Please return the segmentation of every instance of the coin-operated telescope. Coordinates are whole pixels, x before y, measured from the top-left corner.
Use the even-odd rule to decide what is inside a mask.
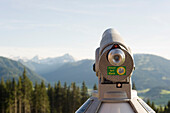
[[[95,62],[93,66],[93,69],[96,73],[97,78],[98,76],[98,91],[94,91],[91,98],[86,101],[76,112],[77,113],[155,113],[144,101],[137,96],[137,92],[131,88],[131,77],[132,73],[135,68],[134,62],[133,55],[130,48],[126,45],[120,35],[116,30],[112,29],[108,29],[102,34],[102,39],[100,43],[100,47],[96,49],[95,56]]]
[[[119,96],[128,96],[125,98],[131,98],[131,76],[135,66],[134,67],[134,63],[133,56],[129,47],[127,47],[117,31],[113,29],[109,29],[105,31],[102,37],[102,39],[100,43],[100,47],[96,49],[95,62],[94,66],[93,68],[97,75],[99,79],[99,99],[103,100],[107,98],[114,97],[116,97],[114,95],[119,93]]]

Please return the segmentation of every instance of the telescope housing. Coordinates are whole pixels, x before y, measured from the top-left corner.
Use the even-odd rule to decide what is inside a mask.
[[[90,98],[75,112],[78,113],[155,113],[144,101],[137,96],[137,91],[133,90],[132,91],[131,78],[132,74],[135,69],[135,67],[133,55],[130,48],[126,45],[124,41],[120,35],[119,32],[114,29],[108,29],[102,34],[102,39],[100,43],[100,47],[97,48],[95,52],[95,62],[93,66],[93,69],[96,73],[97,78],[98,76],[98,91],[94,91],[91,98]]]

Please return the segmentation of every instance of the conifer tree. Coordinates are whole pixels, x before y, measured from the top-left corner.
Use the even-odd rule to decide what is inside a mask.
[[[169,100],[167,105],[168,109],[168,112],[170,112],[170,102]]]
[[[21,77],[19,77],[17,86],[18,88],[17,94],[18,106],[18,113],[22,113],[22,102],[23,104],[22,100],[22,96],[23,96],[22,92],[22,88]]]
[[[40,105],[39,99],[40,101],[39,96],[40,93],[39,88],[40,88],[37,82],[35,82],[35,84],[33,94],[33,100],[32,101],[33,105],[33,109],[32,109],[34,113],[38,113],[40,108],[39,104]]]
[[[23,104],[23,112],[21,113],[30,113],[31,112],[31,108],[32,102],[31,104],[32,100],[31,102],[32,98],[32,86],[33,88],[32,83],[26,75],[26,70],[24,67],[24,70],[21,81],[22,83],[22,90],[23,98],[22,96]]]
[[[95,85],[94,83],[93,90],[98,90],[96,83]]]
[[[0,87],[0,96],[1,94],[0,99],[0,113],[5,113],[6,109],[6,102],[5,104],[6,98],[6,85],[3,78],[1,78]]]
[[[170,113],[170,102],[169,100],[165,110],[165,113]]]
[[[17,113],[17,85],[15,79],[13,77],[12,86],[12,92],[11,92],[13,103],[12,104],[12,108],[14,111],[14,113]]]
[[[148,98],[146,103],[151,107],[151,103],[149,99]]]
[[[71,82],[71,87],[70,100],[69,98],[70,102],[70,113],[74,113],[76,108],[76,94],[77,96],[76,91],[76,85],[74,81],[72,84]]]
[[[63,97],[62,102],[62,107],[63,105],[62,109],[62,113],[67,113],[67,106],[68,108],[67,104],[68,105],[67,101],[68,103],[67,98],[67,83],[65,81],[64,86],[62,93]]]
[[[85,82],[83,80],[81,91],[81,104],[82,104],[89,98],[88,93],[88,92]]]
[[[6,108],[7,106],[6,112],[11,113],[12,113],[13,97],[12,99],[12,84],[11,79],[10,79],[6,81],[6,87],[7,91],[6,96],[7,97],[6,100],[6,106],[7,104]]]
[[[76,87],[76,96],[75,94],[76,102],[75,111],[80,107],[81,103],[81,97],[80,88],[78,87]]]
[[[167,108],[168,110],[167,105],[165,105],[164,110],[164,112],[162,113],[168,113],[167,110]]]
[[[40,113],[49,113],[50,111],[50,110],[49,106],[50,108],[49,104],[49,100],[46,89],[44,81],[41,82],[40,93],[39,97],[40,99],[40,106],[41,104],[40,109]]]
[[[163,107],[160,105],[157,111],[159,113],[163,113]]]
[[[158,112],[158,110],[155,105],[153,101],[152,104],[148,98],[146,103],[153,109],[153,110]]]
[[[67,91],[67,101],[66,99],[67,102],[66,107],[67,105],[66,113],[71,113],[71,104],[72,106],[71,99],[72,101],[71,96],[70,86],[68,86]]]
[[[155,112],[156,110],[156,108],[154,102],[152,102],[151,107]]]
[[[134,82],[132,84],[132,88],[133,90],[137,90]]]
[[[55,100],[54,102],[55,99],[54,94],[54,88],[50,86],[52,85],[48,84],[48,94],[50,105],[50,109],[51,113],[55,113],[54,110],[54,106],[55,108],[54,104]]]
[[[54,90],[54,99],[55,97],[54,102],[54,113],[57,113],[57,108],[56,104],[58,103],[58,93],[57,95],[58,91],[57,87],[58,87],[56,82],[55,81]]]
[[[56,105],[57,109],[57,113],[62,113],[62,106],[63,108],[62,103],[62,91],[61,82],[59,81],[58,80],[56,92],[56,95],[57,99],[56,97],[57,101]]]

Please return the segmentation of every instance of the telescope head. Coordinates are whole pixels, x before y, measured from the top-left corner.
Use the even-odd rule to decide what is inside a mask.
[[[109,113],[113,112],[120,113],[124,112],[135,113],[155,113],[148,105],[137,96],[137,91],[133,90],[132,89],[131,80],[131,76],[134,69],[134,63],[133,56],[130,49],[124,42],[120,35],[116,30],[112,29],[108,29],[102,34],[102,39],[100,43],[100,47],[96,48],[95,63],[93,66],[93,69],[98,77],[98,90],[96,90],[92,93],[92,97],[75,113],[82,112],[91,113],[93,112],[98,113],[109,112]]]
[[[120,35],[116,30],[112,29],[108,29],[102,34],[102,39],[100,43],[100,48],[99,46],[96,50],[95,59],[95,63],[93,66],[93,70],[95,71],[98,78],[98,90],[96,90],[92,93],[92,97],[83,105],[79,111],[84,112],[84,111],[88,113],[95,112],[114,112],[118,113],[127,112],[132,113],[130,112],[139,113],[155,113],[152,109],[137,96],[137,92],[133,90],[132,89],[131,80],[131,76],[135,66],[132,53],[130,49],[124,42]]]
[[[127,82],[127,79],[130,79],[131,76],[134,68],[134,62],[132,54],[130,49],[124,42],[120,35],[116,30],[112,29],[108,29],[103,33],[101,42],[100,43],[100,47],[96,49],[95,62],[94,69],[102,84],[103,83],[108,83],[123,82]]]

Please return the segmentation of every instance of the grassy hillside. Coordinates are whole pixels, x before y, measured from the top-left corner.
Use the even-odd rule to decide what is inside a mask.
[[[155,104],[160,105],[161,104],[162,105],[166,105],[167,103],[170,99],[170,87],[169,89],[166,87],[167,88],[163,87],[154,87],[154,88],[142,90],[138,90],[138,95],[143,99],[146,101],[147,99],[151,99],[150,100],[155,102]]]
[[[170,85],[170,60],[165,59],[162,57],[153,55],[145,54],[137,54],[133,57],[135,58],[136,69],[133,74],[133,81],[135,81],[137,89],[143,89],[157,87],[169,87]]]

